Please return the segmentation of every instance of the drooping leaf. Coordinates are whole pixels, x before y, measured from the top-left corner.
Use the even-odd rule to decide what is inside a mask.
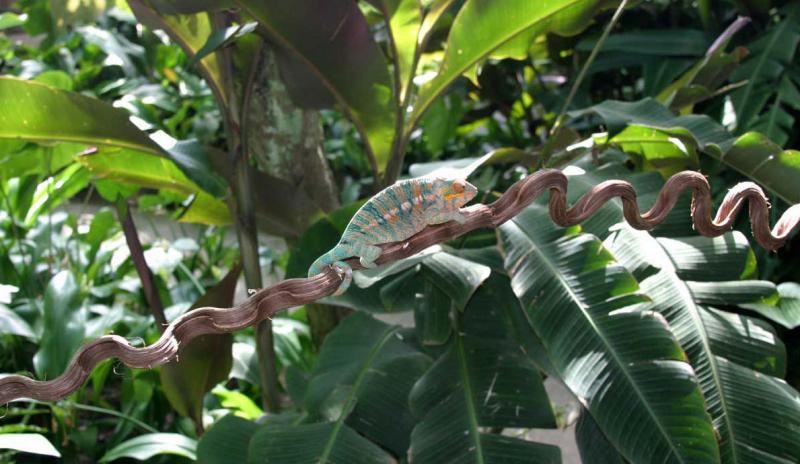
[[[0,98],[4,103],[4,110],[0,115],[0,138],[21,139],[40,142],[78,142],[92,146],[102,145],[118,147],[155,155],[161,155],[160,147],[128,120],[128,114],[101,101],[75,93],[65,91],[34,82],[8,77],[0,77]],[[55,113],[61,116],[54,118]]]
[[[184,220],[207,221],[212,224],[219,224],[228,222],[227,208],[223,202],[215,198],[197,185],[168,157],[168,153],[130,122],[127,113],[104,102],[78,94],[57,89],[34,82],[0,76],[0,98],[4,103],[4,111],[0,116],[0,139],[25,140],[50,144],[64,142],[90,148],[77,159],[98,176],[155,188],[163,188],[186,195],[194,195],[193,204],[184,216]],[[62,116],[52,119],[53,113]],[[70,155],[77,156],[80,152],[76,151]]]
[[[230,214],[225,203],[201,189],[184,174],[175,163],[165,157],[148,155],[130,150],[101,149],[77,156],[77,161],[84,166],[98,178],[157,189],[163,189],[185,195],[190,195],[191,201],[179,220],[186,222],[196,222],[215,225],[223,225],[230,222]]]
[[[141,435],[125,441],[106,452],[100,460],[101,463],[110,462],[123,458],[130,458],[142,461],[146,461],[158,455],[168,455],[181,456],[192,460],[196,460],[196,453],[197,441],[182,434],[172,433],[151,433],[149,434]]]
[[[39,349],[33,359],[35,369],[40,378],[51,379],[56,377],[64,372],[73,354],[81,344],[86,334],[86,315],[82,308],[81,294],[79,285],[74,275],[69,271],[64,270],[54,275],[48,284],[45,294],[43,313],[43,333],[57,335],[43,337],[39,345]]]
[[[750,309],[771,320],[791,330],[800,326],[800,285],[793,282],[788,282],[777,285],[777,290],[781,299],[777,305],[761,304],[745,304],[741,306],[747,309]]]
[[[564,35],[573,35],[585,27],[597,11],[613,2],[602,0],[545,0],[534,2],[526,0],[474,0],[465,3],[459,12],[451,28],[441,69],[437,77],[421,88],[407,129],[413,128],[435,99],[439,97],[450,84],[464,73],[489,56],[492,52],[511,41],[520,37],[533,37],[540,34],[553,33]]]
[[[4,305],[0,304],[0,334],[8,334],[20,336],[35,340],[36,336],[29,324],[16,313]]]
[[[657,312],[665,318],[697,374],[704,397],[718,437],[722,462],[773,462],[790,461],[800,454],[800,394],[777,377],[784,375],[785,350],[768,324],[747,317],[716,310],[699,303],[689,283],[681,279],[678,269],[682,262],[672,254],[673,244],[681,242],[676,239],[655,239],[645,232],[637,232],[623,225],[608,238],[606,244],[615,252],[622,249],[642,249],[638,260],[632,260],[633,253],[618,254],[625,264],[632,262],[640,275],[648,268],[647,277],[640,277],[642,289],[653,301],[643,305],[643,309]],[[696,261],[691,261],[693,279],[707,282],[707,286],[719,281],[717,265],[696,266]],[[747,266],[747,260],[739,260],[740,266],[729,271],[731,275],[741,275]],[[715,245],[706,245],[702,250],[709,250],[726,243],[735,244],[738,240],[717,240]],[[686,257],[686,247],[679,247],[677,251]],[[692,254],[697,259],[698,249]]]
[[[748,133],[736,138],[706,115],[675,116],[665,107],[653,99],[648,98],[632,103],[609,100],[573,114],[576,115],[597,114],[604,120],[612,136],[621,131],[624,127],[632,125],[655,128],[679,138],[684,143],[692,143],[702,152],[719,160],[774,192],[790,203],[800,202],[800,185],[790,180],[800,175],[800,152],[792,150],[784,150],[757,133]]]
[[[524,351],[523,344],[515,335],[513,314],[522,311],[504,276],[494,275],[477,292],[463,312],[454,311],[452,316],[456,321],[451,340],[446,350],[414,386],[409,399],[412,410],[419,420],[412,434],[412,460],[416,463],[458,462],[463,463],[560,463],[560,451],[557,447],[483,432],[486,427],[524,427],[551,428],[555,426],[555,419],[537,367]]]
[[[55,457],[60,458],[61,454],[52,444],[47,438],[40,434],[36,433],[0,433],[0,449],[14,450],[15,451]]]
[[[129,0],[129,5],[139,21],[152,29],[165,31],[173,41],[179,45],[188,56],[192,57],[203,47],[214,30],[210,17],[205,11],[206,4],[213,3],[218,5],[222,4],[216,1],[200,2],[176,2],[169,0],[165,0],[148,3],[142,0]],[[213,91],[215,96],[223,107],[227,107],[230,96],[223,88],[221,65],[215,54],[211,53],[202,58],[197,64],[198,68]],[[179,3],[186,3],[188,7],[178,7]],[[197,8],[190,7],[189,3],[196,4]]]
[[[555,227],[549,218],[546,206],[536,203],[500,227],[499,234],[514,292],[522,304],[528,320],[541,340],[554,367],[568,387],[587,408],[609,439],[626,458],[633,462],[719,462],[719,454],[711,422],[692,369],[661,317],[652,311],[643,311],[634,305],[646,300],[639,292],[637,282],[594,237]],[[641,429],[651,432],[643,437]]]
[[[332,421],[335,426],[325,441],[328,447],[338,447],[338,433],[345,430],[356,431],[382,445],[397,455],[404,455],[408,446],[409,435],[414,423],[406,401],[409,391],[416,380],[431,364],[428,357],[414,350],[403,342],[399,333],[399,327],[382,323],[363,313],[356,313],[343,321],[325,339],[306,391],[306,406],[311,413]]]
[[[163,365],[160,370],[160,377],[165,395],[175,410],[194,421],[199,431],[203,429],[203,400],[206,394],[218,383],[227,379],[232,366],[232,348],[233,338],[231,334],[205,334],[180,347],[177,360]],[[237,266],[230,270],[226,276],[210,289],[193,304],[190,310],[202,307],[232,307],[234,293],[241,269]]]
[[[304,464],[391,464],[396,462],[388,453],[350,428],[334,422],[293,425],[277,424],[259,429],[250,441],[248,464],[268,463],[272,462]]]
[[[389,158],[394,137],[396,110],[396,102],[392,94],[390,77],[382,54],[369,31],[367,23],[357,4],[349,0],[307,0],[295,1],[290,9],[280,0],[257,1],[253,0],[235,0],[240,7],[259,22],[260,29],[275,45],[284,80],[295,101],[302,106],[320,107],[328,104],[320,95],[320,82],[324,93],[332,96],[354,123],[364,139],[373,169],[377,172],[383,171]]]
[[[197,452],[198,461],[207,464],[225,464],[233,462],[240,463],[248,463],[248,448],[250,440],[259,427],[257,423],[229,414],[216,422],[203,436],[198,443]]]

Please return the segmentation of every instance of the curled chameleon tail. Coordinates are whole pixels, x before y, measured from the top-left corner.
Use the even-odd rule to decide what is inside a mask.
[[[314,262],[309,268],[308,277],[312,277],[324,271],[326,267],[331,266],[336,270],[342,280],[341,285],[334,294],[337,296],[343,294],[349,287],[352,281],[352,268],[342,260],[349,257],[353,256],[346,247],[340,244],[318,258]]]

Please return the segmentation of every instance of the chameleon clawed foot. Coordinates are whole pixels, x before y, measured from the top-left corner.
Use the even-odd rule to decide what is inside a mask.
[[[344,294],[349,287],[352,281],[352,268],[344,262],[339,261],[331,265],[332,267],[337,273],[342,282],[339,287],[333,295],[338,296]]]

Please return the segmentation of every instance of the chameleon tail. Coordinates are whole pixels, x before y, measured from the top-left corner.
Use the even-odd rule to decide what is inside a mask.
[[[330,266],[334,268],[342,280],[342,282],[337,290],[334,294],[336,296],[343,294],[349,287],[352,281],[352,268],[342,260],[349,257],[353,256],[348,247],[340,244],[318,258],[309,268],[308,277],[312,277],[324,271],[326,267]]]

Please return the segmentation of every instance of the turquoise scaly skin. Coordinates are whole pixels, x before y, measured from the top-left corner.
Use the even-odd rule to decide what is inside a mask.
[[[359,257],[361,265],[367,268],[376,267],[375,261],[383,250],[377,245],[406,240],[430,225],[454,221],[462,223],[466,220],[460,209],[476,195],[477,189],[465,180],[450,180],[438,178],[417,178],[401,181],[381,191],[364,204],[355,214],[346,228],[339,243],[332,249],[318,258],[311,266],[308,273],[309,278],[318,274],[331,265],[340,275],[342,282],[335,295],[341,295],[346,291],[352,280],[352,268],[342,260],[352,257]]]

